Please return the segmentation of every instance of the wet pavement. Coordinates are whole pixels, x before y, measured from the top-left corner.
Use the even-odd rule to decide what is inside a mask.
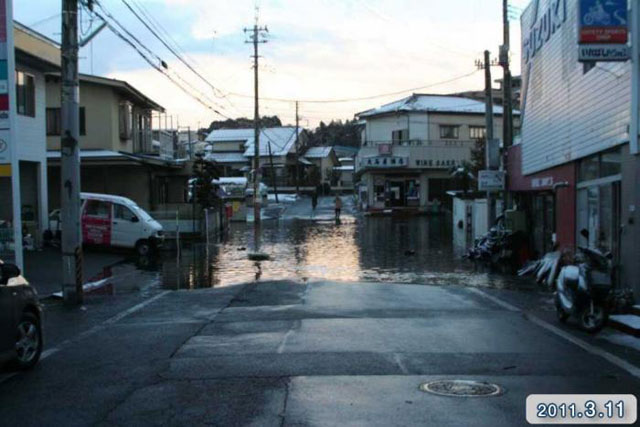
[[[461,258],[463,250],[454,246],[452,235],[452,220],[450,214],[402,218],[386,217],[368,217],[355,213],[351,197],[343,197],[344,207],[339,224],[334,219],[333,198],[321,198],[315,213],[311,211],[310,200],[304,198],[296,203],[287,205],[280,219],[264,221],[260,228],[260,251],[269,254],[270,260],[257,263],[248,259],[248,253],[255,250],[253,225],[244,223],[232,223],[228,233],[217,242],[208,245],[200,243],[185,243],[178,258],[175,253],[164,253],[157,259],[137,260],[139,266],[148,271],[159,271],[162,286],[167,289],[187,289],[230,285],[256,280],[315,280],[384,282],[414,284],[451,285],[520,289],[538,289],[531,281],[487,270]]]

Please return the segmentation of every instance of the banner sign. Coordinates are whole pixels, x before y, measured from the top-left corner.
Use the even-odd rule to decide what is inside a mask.
[[[601,62],[608,61],[627,61],[630,57],[630,50],[628,46],[624,45],[592,45],[579,45],[579,61]]]
[[[628,39],[628,9],[627,0],[580,0],[578,21],[579,29],[579,44],[626,44]]]

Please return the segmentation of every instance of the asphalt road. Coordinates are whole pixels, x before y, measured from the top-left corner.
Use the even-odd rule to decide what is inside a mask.
[[[530,312],[526,301],[506,292],[468,288],[381,284],[264,282],[231,287],[190,291],[156,291],[121,306],[116,315],[98,317],[91,328],[69,338],[55,340],[48,355],[32,372],[0,376],[0,425],[268,425],[440,425],[509,426],[526,425],[524,410],[528,393],[632,393],[640,390],[640,373],[637,353],[573,332],[571,326],[559,328],[542,313]],[[418,390],[421,382],[445,378],[482,380],[497,384],[505,391],[497,397],[469,398],[435,396]]]

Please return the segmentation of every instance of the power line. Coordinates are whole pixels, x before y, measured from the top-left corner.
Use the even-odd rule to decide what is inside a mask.
[[[167,36],[172,40],[175,47],[170,46],[168,42],[159,35],[160,30],[156,31],[152,26],[153,24],[150,13],[146,14],[140,9],[140,14],[131,6],[127,0],[121,0],[123,3],[133,14],[154,36],[157,39],[181,62],[191,71],[213,90],[214,96],[217,96],[226,100],[229,105],[239,113],[239,111],[220,89],[217,88],[191,65],[183,56],[187,56],[183,49],[181,49],[175,40],[173,40],[167,31],[164,31]],[[145,15],[151,24],[151,26],[141,15]],[[177,50],[182,50],[182,55],[176,51]],[[138,6],[140,8],[139,3]]]
[[[472,72],[446,80],[433,83],[428,85],[380,94],[361,97],[340,99],[325,99],[321,100],[305,99],[299,99],[298,101],[302,103],[314,103],[318,104],[325,103],[344,103],[362,101],[391,96],[403,94],[410,92],[421,90],[453,82],[470,76],[475,74],[480,70],[475,70]],[[262,97],[260,98],[267,101],[286,102],[295,102],[295,99]],[[252,96],[248,95],[230,92],[230,95],[246,98],[250,98]]]
[[[93,13],[99,18],[106,23],[108,28],[118,37],[129,45],[153,68],[162,74],[186,94],[193,98],[208,109],[225,118],[230,119],[230,117],[224,114],[204,101],[201,97],[191,92],[179,83],[166,71],[160,66],[156,64],[133,42],[123,34],[109,21],[99,13],[94,10]],[[106,14],[110,16],[121,28],[135,40],[146,50],[152,55],[157,58],[162,66],[166,68],[166,64],[162,59],[143,44],[119,23],[116,19],[97,2],[96,2]],[[185,80],[178,76],[183,82]]]

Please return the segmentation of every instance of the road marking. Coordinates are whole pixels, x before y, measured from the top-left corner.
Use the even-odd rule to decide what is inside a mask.
[[[99,324],[75,336],[60,343],[55,347],[43,351],[40,359],[43,360],[62,350],[65,347],[73,343],[96,333],[132,314],[161,298],[172,291],[166,290],[128,309],[121,312]],[[8,380],[18,374],[20,372],[13,372],[0,377],[0,384]]]
[[[601,357],[620,368],[628,372],[637,379],[640,379],[640,368],[615,355],[608,352],[598,347],[588,343],[557,327],[543,320],[538,317],[526,312],[499,298],[489,294],[477,288],[469,288],[470,291],[487,299],[511,311],[523,313],[526,319],[539,326],[547,330],[592,354]]]

